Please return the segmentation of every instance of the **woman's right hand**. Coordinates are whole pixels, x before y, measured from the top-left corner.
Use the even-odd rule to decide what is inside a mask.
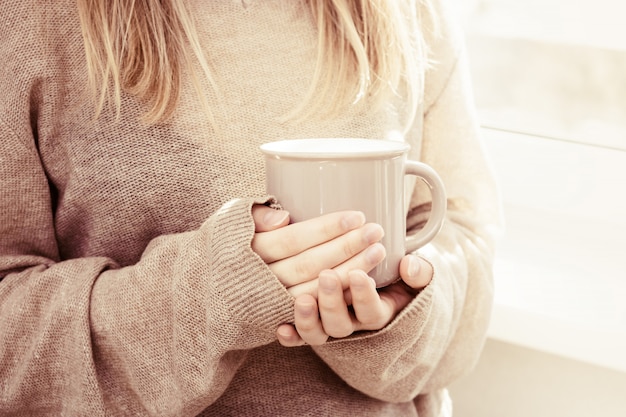
[[[256,232],[252,242],[252,248],[267,264],[280,281],[294,297],[307,293],[317,297],[317,279],[321,271],[333,268],[338,274],[345,289],[349,286],[348,271],[356,269],[369,272],[384,259],[385,254],[384,247],[379,242],[384,233],[380,225],[372,223],[365,223],[365,217],[362,212],[350,211],[336,212],[289,225],[289,212],[279,211],[263,205],[255,205],[251,210],[255,222]]]

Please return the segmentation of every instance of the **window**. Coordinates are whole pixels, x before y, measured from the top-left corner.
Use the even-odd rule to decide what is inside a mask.
[[[622,22],[626,12],[626,3],[616,0],[597,0],[592,2],[577,0],[459,0],[455,3],[466,34],[476,101],[485,139],[501,184],[508,230],[500,243],[496,266],[496,304],[490,332],[492,337],[626,371],[626,250],[626,26]]]

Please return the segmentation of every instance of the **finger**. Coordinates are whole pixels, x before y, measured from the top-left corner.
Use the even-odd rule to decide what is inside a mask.
[[[384,260],[386,253],[384,246],[380,243],[375,243],[359,254],[334,268],[342,280],[343,288],[349,288],[349,282],[348,275],[351,270],[360,270],[368,273]]]
[[[317,302],[314,298],[308,295],[304,295],[297,298],[296,297],[294,310],[295,322],[295,327],[301,339],[312,346],[324,344],[328,339],[328,335],[325,333],[320,320]]]
[[[389,304],[382,301],[376,289],[376,285],[373,279],[364,272],[357,270],[349,272],[350,295],[351,293],[352,304],[358,324],[358,330],[377,330],[383,327],[390,321],[393,316],[393,308]]]
[[[405,284],[417,291],[422,289],[429,284],[433,277],[434,273],[433,267],[429,262],[417,255],[407,255],[401,260],[400,267],[400,275]]]
[[[290,347],[301,346],[305,344],[304,340],[300,336],[293,325],[288,324],[284,324],[279,326],[276,332],[277,338],[280,344],[286,347]]]
[[[319,275],[322,270],[332,268],[352,258],[382,238],[384,233],[382,227],[377,224],[370,223],[349,232],[330,241],[304,251],[292,257],[272,263],[268,266],[287,288],[300,283],[310,281]],[[366,266],[378,260],[378,256],[374,256],[373,260],[365,254],[362,258],[367,260]]]
[[[341,235],[364,225],[366,220],[362,212],[343,211],[328,214],[271,231],[256,234],[252,242],[252,248],[267,264],[293,256],[305,250],[331,240]]]
[[[331,270],[326,270],[321,273],[319,277],[318,305],[319,313],[324,331],[327,335],[337,338],[343,338],[353,333],[355,328],[354,320],[350,313],[346,304],[340,278],[336,272]]]
[[[289,224],[289,212],[282,210],[277,210],[264,205],[257,204],[252,207],[252,214],[255,224],[255,232],[266,232],[280,228]]]
[[[379,243],[375,243],[354,257],[333,269],[337,274],[341,280],[342,288],[346,291],[349,287],[349,282],[348,275],[349,271],[357,269],[368,272],[374,269],[384,258],[386,253],[383,245]],[[319,279],[311,279],[311,280],[287,287],[287,289],[292,296],[296,297],[307,293],[316,298],[318,295]],[[351,304],[349,291],[347,291],[345,297],[347,304]]]
[[[385,305],[388,312],[391,312],[391,318],[385,325],[389,323],[396,315],[414,299],[415,293],[406,285],[401,281],[378,290],[381,302]]]

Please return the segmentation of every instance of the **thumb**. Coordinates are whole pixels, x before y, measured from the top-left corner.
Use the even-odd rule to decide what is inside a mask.
[[[432,264],[423,258],[417,255],[406,255],[402,260],[400,266],[400,273],[402,280],[406,285],[414,290],[419,291],[429,284],[433,277],[434,271]]]
[[[252,216],[254,220],[256,232],[264,232],[274,230],[289,224],[289,214],[287,211],[274,209],[263,205],[254,205],[252,208]]]

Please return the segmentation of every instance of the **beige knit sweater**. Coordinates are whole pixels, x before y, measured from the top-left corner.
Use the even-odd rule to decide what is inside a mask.
[[[490,227],[498,222],[497,193],[477,135],[461,43],[444,14],[442,36],[429,36],[436,65],[427,75],[422,109],[406,139],[412,146],[412,158],[419,158],[439,170],[449,193],[449,217],[437,240],[420,251],[436,267],[433,281],[384,330],[358,334],[317,347],[284,348],[276,342],[275,331],[280,324],[293,321],[293,299],[250,247],[254,227],[250,212],[253,202],[266,202],[260,143],[283,138],[342,137],[386,138],[401,129],[404,108],[399,100],[377,111],[348,112],[334,119],[279,124],[278,119],[300,101],[310,80],[315,56],[315,35],[308,9],[301,0],[195,1],[192,6],[220,90],[216,93],[206,86],[218,128],[206,122],[191,83],[186,83],[178,110],[170,124],[149,127],[136,120],[145,108],[130,96],[124,96],[119,120],[109,108],[94,122],[94,108],[87,91],[83,45],[73,1],[0,1],[0,415],[7,416],[440,416],[446,385],[473,367],[484,341],[492,298],[492,248]],[[409,227],[419,227],[427,214],[429,193],[417,185],[410,200]]]

